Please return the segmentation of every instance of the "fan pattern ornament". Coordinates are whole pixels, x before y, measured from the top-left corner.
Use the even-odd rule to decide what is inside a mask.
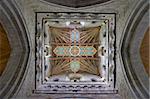
[[[58,75],[68,73],[88,73],[98,75],[101,73],[99,72],[98,71],[99,58],[97,53],[98,51],[97,47],[98,47],[100,43],[99,36],[101,27],[82,28],[61,28],[51,27],[49,28],[50,42],[50,46],[52,46],[52,54],[49,58],[50,60],[50,64],[52,67],[49,73],[50,77],[52,75]]]

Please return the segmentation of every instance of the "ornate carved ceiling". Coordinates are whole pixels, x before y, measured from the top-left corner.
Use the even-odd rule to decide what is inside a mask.
[[[42,3],[37,0],[0,0],[0,20],[6,29],[10,38],[10,44],[13,48],[13,53],[9,61],[10,62],[5,74],[0,77],[0,89],[1,89],[0,93],[0,97],[5,98],[10,98],[14,96],[18,98],[22,98],[22,96],[27,96],[24,98],[30,98],[29,94],[30,95],[36,95],[32,93],[34,86],[34,80],[37,80],[36,77],[40,77],[44,75],[37,75],[34,79],[34,74],[38,74],[38,72],[43,72],[46,66],[44,65],[41,67],[39,66],[40,69],[34,68],[35,64],[36,57],[34,56],[35,52],[35,47],[34,43],[35,35],[34,26],[35,24],[33,20],[35,20],[35,11],[53,11],[58,12],[69,11],[71,10],[58,10],[48,5],[48,3],[41,7]],[[137,63],[142,61],[135,56],[139,53],[133,53],[134,51],[128,48],[130,46],[129,42],[132,43],[128,39],[128,34],[132,34],[135,29],[137,29],[136,25],[132,26],[132,25],[141,19],[138,18],[134,16],[141,11],[139,10],[143,8],[143,5],[140,5],[136,8],[133,5],[137,2],[142,3],[149,0],[113,0],[118,2],[113,5],[109,4],[105,6],[96,9],[97,12],[116,12],[117,18],[117,27],[116,31],[117,35],[117,43],[120,42],[119,35],[123,35],[121,40],[125,41],[119,45],[116,45],[116,49],[120,47],[118,46],[122,46],[122,49],[117,49],[116,55],[117,55],[117,63],[121,63],[116,67],[118,71],[117,77],[122,79],[117,79],[119,91],[123,98],[136,98],[134,97],[128,97],[127,93],[128,94],[130,90],[140,99],[145,99],[148,95],[146,90],[148,85],[144,75],[141,69],[143,65],[139,66],[138,64],[131,64],[131,61],[135,59]],[[95,96],[95,91],[96,92],[103,93],[107,92],[102,90],[102,92],[98,91],[103,86],[99,85],[94,86],[88,83],[88,85],[80,86],[75,86],[69,85],[67,87],[65,83],[59,84],[54,83],[59,81],[56,79],[50,84],[41,88],[46,88],[51,89],[46,91],[56,93],[62,88],[71,90],[75,93],[79,90],[72,90],[72,89],[76,89],[80,87],[81,90],[86,89],[90,89],[90,92],[94,93],[93,95],[89,94],[83,94],[88,98],[87,96],[91,97]],[[76,1],[71,2],[69,0],[59,5],[62,5],[72,7],[83,7],[88,5],[99,4],[99,3],[88,4],[96,1],[89,0],[89,2],[81,3],[86,1],[82,1],[81,0],[74,4],[70,4]],[[43,96],[47,96],[48,99],[52,95],[56,98],[58,95],[61,98],[65,96],[59,94],[47,94],[37,95],[36,98],[43,98]],[[124,28],[124,23],[129,20],[129,24],[126,24],[127,28],[125,30],[125,36],[120,28]],[[74,67],[74,63],[76,67],[80,67],[78,62],[72,61],[70,67]],[[61,0],[57,1],[55,0],[40,0],[43,1],[51,2],[56,2],[55,4],[61,3]],[[135,13],[130,18],[126,20],[126,14],[131,12]],[[113,70],[115,68],[105,69],[111,71],[109,75],[114,73]],[[44,23],[37,22],[36,25],[38,27],[37,30],[40,30],[39,25]],[[95,83],[95,79],[91,79],[89,75],[88,77],[92,82],[90,83]],[[36,40],[42,40],[38,38],[38,32]],[[132,44],[137,46],[141,43]],[[110,44],[110,47],[113,47],[114,44]],[[139,52],[139,47],[135,51]],[[122,58],[123,59],[118,58],[119,54]],[[136,58],[127,57],[129,56],[133,56]],[[87,11],[96,11],[92,9]],[[105,53],[104,47],[102,53]],[[91,90],[94,87],[96,91]],[[73,46],[73,50],[75,48],[80,49],[78,48]],[[81,12],[85,12],[85,10],[81,10]],[[105,64],[102,68],[106,68]],[[48,14],[44,14],[45,18],[47,15]],[[111,57],[111,60],[116,59]],[[27,30],[31,31],[29,34]],[[112,74],[111,78],[115,76]],[[105,1],[107,2],[111,0],[107,0]],[[97,19],[94,16],[93,19]],[[25,18],[26,22],[23,22]],[[41,30],[40,33],[44,33]],[[103,36],[106,36],[104,32]],[[45,35],[41,36],[45,38]],[[118,69],[122,67],[122,70]],[[139,78],[143,80],[139,81]],[[98,96],[97,99],[101,99]],[[132,7],[135,8],[133,11]],[[69,77],[74,76],[73,74]],[[117,3],[121,1],[124,2]],[[131,87],[126,87],[129,85]],[[56,23],[59,21],[55,21]],[[110,34],[110,36],[114,36]],[[77,75],[77,77],[79,76],[81,75]],[[23,84],[21,83],[23,80]],[[109,87],[111,86],[107,86],[107,88]],[[26,23],[28,26],[27,28]],[[126,74],[123,76],[121,75]],[[66,18],[69,19],[69,17]],[[45,81],[45,79],[42,80]],[[103,1],[105,0],[100,0]],[[147,22],[148,18],[146,21]],[[65,24],[61,25],[62,26]],[[143,33],[138,33],[141,34]],[[42,49],[38,50],[39,51]],[[113,51],[115,50],[110,50]],[[122,62],[123,60],[123,65]],[[77,96],[78,98],[78,93]],[[106,95],[101,95],[104,96]]]
[[[81,73],[86,72],[88,73],[100,75],[98,72],[98,65],[94,59],[96,59],[98,60],[97,48],[98,43],[100,42],[98,38],[99,38],[100,27],[87,28],[87,29],[82,30],[72,29],[58,28],[50,27],[50,31],[49,36],[51,39],[50,43],[51,42],[49,46],[51,46],[53,50],[50,59],[52,60],[51,63],[51,67],[53,64],[52,74],[59,74],[63,72],[65,73],[66,71],[69,72],[73,73],[74,72],[71,68],[70,70],[70,65],[72,68],[74,64],[75,66],[75,63],[79,63],[80,69],[77,71],[75,72]],[[92,60],[93,58],[93,61],[90,60]],[[91,71],[92,70],[94,71]]]
[[[92,5],[99,4],[110,1],[111,0],[42,0],[45,1],[56,4],[65,6],[77,8],[80,7],[91,6]]]
[[[85,92],[94,93],[92,92],[98,93],[109,92],[115,92],[114,84],[115,60],[114,61],[115,54],[114,56],[115,51],[114,47],[115,35],[114,30],[115,32],[115,14],[113,13],[108,14],[94,13],[87,13],[81,14],[77,12],[75,13],[58,13],[48,12],[46,13],[42,12],[38,12],[36,16],[36,26],[37,30],[36,39],[37,46],[36,47],[36,58],[37,56],[36,65],[36,72],[37,70],[36,79],[36,86],[35,93],[55,93],[53,92],[61,93],[75,93],[74,90],[77,90],[76,93],[87,93]],[[90,90],[94,90],[93,92]]]

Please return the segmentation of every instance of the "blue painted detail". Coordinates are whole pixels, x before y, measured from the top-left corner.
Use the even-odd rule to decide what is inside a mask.
[[[74,42],[79,42],[80,36],[80,34],[78,30],[73,30],[71,33],[71,41]]]

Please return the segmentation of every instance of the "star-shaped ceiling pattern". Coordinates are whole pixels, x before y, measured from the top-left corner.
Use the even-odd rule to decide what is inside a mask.
[[[52,48],[51,54],[52,52],[52,54],[50,58],[50,63],[52,67],[52,69],[49,74],[49,76],[54,75],[58,75],[64,73],[71,73],[75,72],[82,73],[88,73],[93,74],[100,75],[99,70],[98,72],[99,58],[97,52],[98,46],[97,46],[100,40],[99,39],[100,27],[84,28],[76,28],[72,29],[66,28],[62,28],[50,27],[49,30],[49,34],[51,38],[50,45]]]

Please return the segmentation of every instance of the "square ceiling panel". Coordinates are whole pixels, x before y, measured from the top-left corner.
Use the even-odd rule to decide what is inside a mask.
[[[88,13],[53,13],[37,12],[36,15],[36,74],[35,85],[36,83],[35,92],[38,93],[95,93],[107,93],[105,92],[111,93],[115,91],[115,60],[115,14],[111,13],[112,14]]]

